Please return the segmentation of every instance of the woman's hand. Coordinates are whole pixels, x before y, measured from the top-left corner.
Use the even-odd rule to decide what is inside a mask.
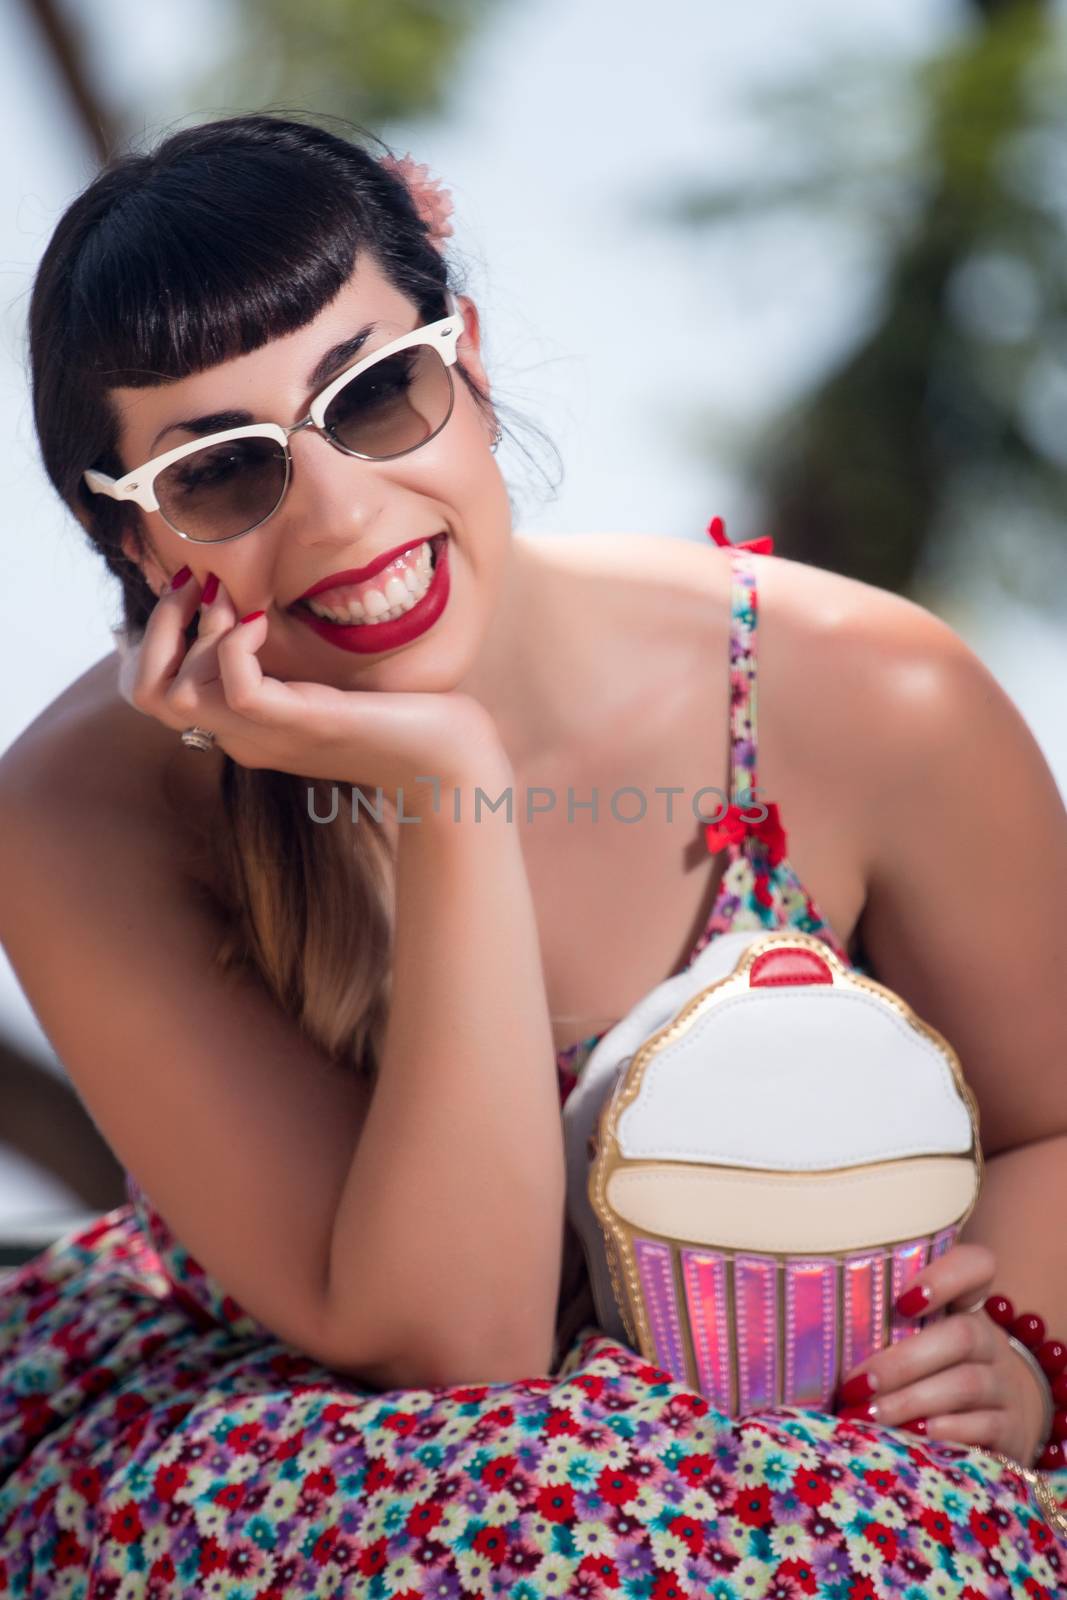
[[[996,1262],[990,1250],[978,1244],[958,1244],[922,1270],[899,1301],[897,1315],[926,1316],[945,1308],[947,1316],[875,1354],[846,1377],[839,1394],[839,1415],[852,1418],[866,1417],[891,1428],[918,1424],[929,1438],[991,1448],[1029,1466],[1040,1444],[1045,1405],[1036,1377],[984,1311],[967,1309],[982,1304],[991,1291]]]
[[[408,797],[436,778],[445,789],[483,773],[492,780],[509,768],[492,719],[475,698],[458,692],[396,692],[346,691],[315,682],[285,682],[263,674],[256,653],[268,635],[264,616],[242,625],[221,582],[211,604],[201,605],[201,587],[192,576],[178,588],[165,589],[150,615],[142,640],[123,662],[120,690],[132,706],[178,732],[195,724],[215,733],[217,744],[240,766],[285,771],[308,778],[378,787],[393,807],[402,788],[408,815],[426,806],[412,806]],[[190,647],[183,636],[200,606],[199,635]]]

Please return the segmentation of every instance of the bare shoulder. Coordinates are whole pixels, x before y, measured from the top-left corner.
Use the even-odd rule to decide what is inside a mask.
[[[166,845],[178,818],[209,803],[217,784],[217,758],[210,755],[195,763],[172,730],[128,705],[118,690],[118,655],[113,652],[97,661],[44,708],[0,757],[0,803],[78,826],[111,825],[128,837],[137,831]]]
[[[932,669],[969,662],[983,671],[977,657],[948,623],[912,599],[836,572],[779,557],[757,558],[761,646],[804,649],[804,671],[796,682],[802,694],[812,672],[820,689],[834,693],[842,711],[853,705],[859,713],[869,713],[874,698],[882,711],[904,713],[912,709],[917,698],[928,698]]]
[[[808,698],[813,685],[834,695],[843,708],[862,699],[861,691],[881,689],[905,704],[919,682],[905,673],[885,674],[887,666],[929,666],[939,661],[980,663],[959,635],[944,621],[911,599],[838,573],[777,555],[752,557],[758,597],[760,677],[782,676],[783,703],[793,711]],[[729,550],[711,543],[654,534],[589,533],[559,541],[559,560],[577,571],[629,581],[647,597],[664,603],[644,606],[646,614],[657,629],[667,625],[673,640],[681,633],[692,644],[728,619],[732,577]],[[843,668],[861,673],[859,681],[842,676]],[[795,671],[799,659],[805,671]]]
[[[1022,722],[1020,715],[985,663],[947,621],[912,599],[845,576],[801,563],[775,558],[760,565],[761,653],[779,652],[783,671],[787,657],[803,663],[803,672],[796,675],[795,693],[809,700],[824,697],[856,739],[855,750],[867,758],[856,766],[881,780],[895,769],[902,752],[919,762],[942,742],[950,720],[977,730],[973,719]]]

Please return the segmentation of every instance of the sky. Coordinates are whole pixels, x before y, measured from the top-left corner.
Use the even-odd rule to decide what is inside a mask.
[[[379,130],[399,153],[409,150],[453,191],[455,243],[469,268],[468,290],[481,308],[489,370],[500,397],[546,430],[563,457],[564,479],[555,495],[538,499],[538,479],[517,507],[516,528],[550,537],[591,529],[701,539],[711,514],[723,514],[733,539],[767,531],[726,461],[708,463],[695,422],[711,409],[730,426],[746,426],[798,389],[853,338],[878,296],[870,241],[857,231],[789,217],[712,241],[653,224],[636,208],[663,196],[670,181],[760,171],[789,160],[744,104],[751,88],[817,68],[829,50],[916,55],[960,26],[961,7],[946,0],[764,1],[757,9],[676,0],[504,0],[470,49],[452,86],[450,115],[442,124]],[[9,440],[4,584],[0,585],[0,750],[73,680],[112,648],[108,628],[118,620],[118,590],[49,486],[36,457],[23,341],[27,298],[36,261],[64,207],[93,176],[94,165],[19,6],[0,7],[0,187],[0,412]],[[88,22],[98,71],[116,103],[146,105],[145,133],[186,111],[205,117],[236,106],[187,107],[187,86],[226,38],[226,0],[66,0]],[[1067,793],[1067,740],[1056,688],[1067,676],[1064,632],[1002,602],[950,618],[1014,697]],[[50,1049],[0,952],[0,1014],[5,1028],[48,1062]],[[907,143],[907,120],[849,134]],[[506,475],[529,471],[507,441],[497,457]],[[0,1210],[30,1193],[21,1175],[0,1197]]]

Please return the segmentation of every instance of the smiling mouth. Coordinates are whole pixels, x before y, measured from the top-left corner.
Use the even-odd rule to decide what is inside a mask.
[[[419,604],[429,590],[447,534],[445,529],[418,544],[409,546],[373,577],[358,583],[338,584],[334,590],[322,590],[319,595],[299,599],[287,607],[289,611],[308,612],[321,622],[342,626],[371,626],[398,619]]]

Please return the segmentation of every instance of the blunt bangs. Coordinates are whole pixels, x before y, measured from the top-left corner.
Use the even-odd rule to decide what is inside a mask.
[[[139,387],[175,381],[251,351],[310,322],[352,275],[358,250],[376,243],[360,216],[349,175],[292,161],[262,148],[184,154],[180,165],[155,171],[140,187],[121,197],[91,231],[76,262],[70,283],[71,345],[79,364],[113,386]]]

